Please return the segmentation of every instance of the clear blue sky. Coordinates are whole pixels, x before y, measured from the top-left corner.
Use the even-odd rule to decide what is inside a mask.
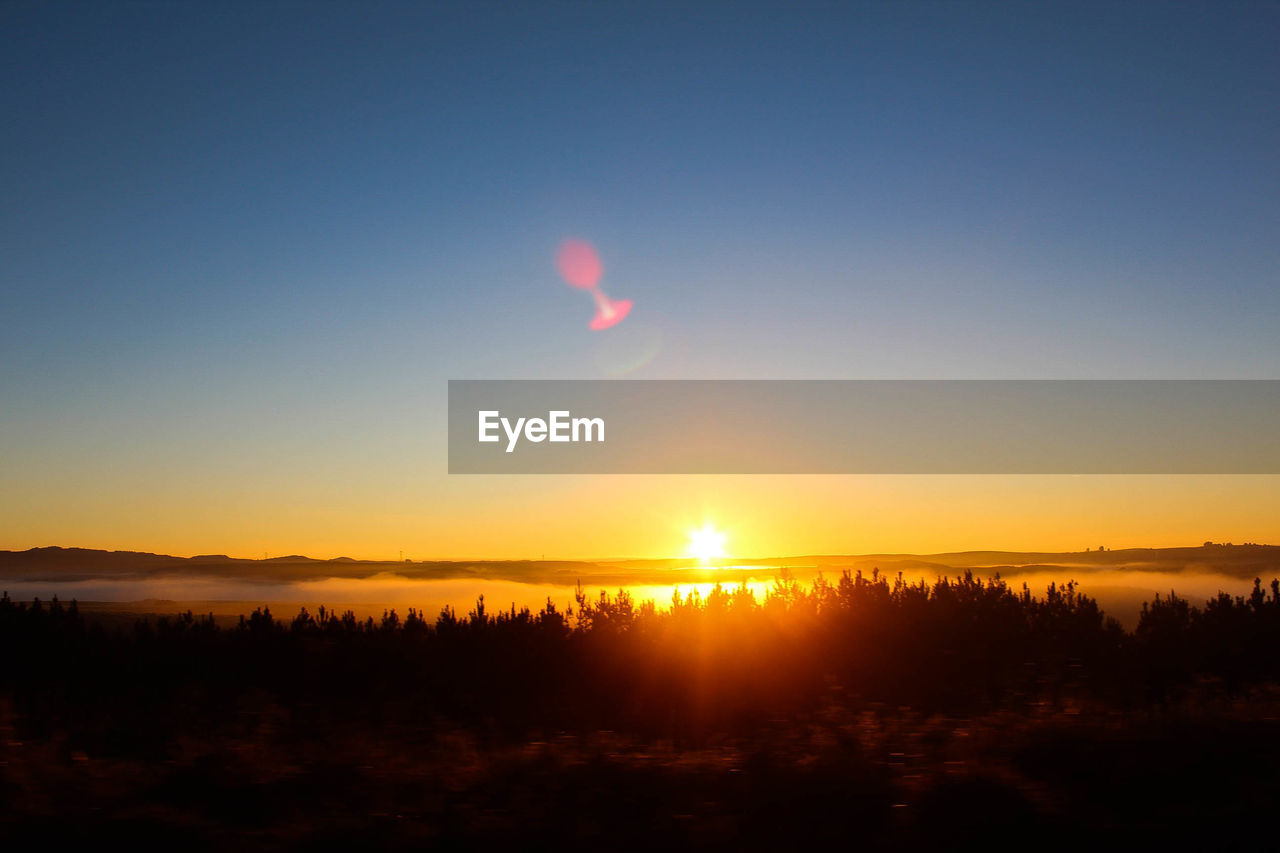
[[[624,364],[638,377],[1276,377],[1280,349],[1280,4],[638,3],[3,3],[0,10],[0,443],[6,491],[113,476],[117,495],[138,495],[165,476],[210,483],[228,469],[263,488],[323,467],[325,488],[340,490],[351,476],[424,478],[446,492],[442,433],[446,378],[612,376]],[[551,258],[564,236],[592,239],[605,259],[605,290],[636,301],[635,312],[611,340],[587,331],[591,300],[559,282]]]

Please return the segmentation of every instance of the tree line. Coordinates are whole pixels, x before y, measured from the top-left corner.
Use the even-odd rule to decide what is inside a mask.
[[[1170,702],[1193,690],[1233,695],[1280,677],[1280,580],[1238,597],[1221,594],[1199,607],[1173,594],[1146,603],[1135,631],[1127,632],[1074,584],[1050,585],[1043,594],[967,574],[931,582],[845,572],[834,583],[821,577],[807,585],[784,573],[762,597],[743,585],[675,595],[667,608],[635,601],[626,590],[591,597],[579,587],[574,607],[490,609],[482,596],[466,615],[447,607],[432,620],[416,609],[363,619],[323,607],[278,620],[268,607],[258,609],[227,628],[194,613],[140,620],[128,631],[109,631],[87,620],[74,603],[0,600],[0,641],[9,652],[0,683],[25,725],[39,729],[61,725],[95,747],[142,748],[199,719],[217,721],[245,695],[265,695],[302,715],[459,722],[501,735],[524,737],[530,730],[621,729],[645,735],[695,738],[707,732],[746,729],[779,715],[812,713],[831,704],[857,708],[904,707],[962,713],[1032,703],[1103,702],[1123,708]]]

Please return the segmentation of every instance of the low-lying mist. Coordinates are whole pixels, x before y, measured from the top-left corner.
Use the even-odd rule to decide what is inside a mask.
[[[279,617],[292,617],[302,606],[313,612],[321,605],[338,610],[352,610],[361,619],[393,608],[403,616],[411,607],[431,618],[448,606],[465,615],[482,595],[489,611],[527,607],[536,611],[549,600],[562,610],[573,607],[577,583],[529,583],[497,579],[454,578],[424,581],[384,571],[367,578],[332,578],[302,581],[249,581],[216,577],[181,576],[63,581],[10,581],[3,584],[12,599],[76,599],[87,614],[101,613],[122,616],[175,613],[189,609],[230,621],[259,607],[269,607]],[[1016,590],[1024,584],[1040,594],[1052,583],[1060,586],[1074,580],[1079,591],[1096,599],[1104,610],[1128,628],[1135,626],[1144,601],[1173,592],[1198,604],[1220,592],[1245,596],[1253,581],[1217,572],[1186,571],[1176,572],[1063,568],[1031,571],[1003,570],[999,575]],[[594,600],[603,590],[611,594],[625,588],[636,602],[652,601],[660,608],[668,607],[674,594],[707,596],[716,581],[706,580],[654,584],[649,576],[633,584],[613,575],[609,584],[581,578],[582,589]],[[745,583],[759,599],[765,597],[783,571],[806,584],[821,574],[834,583],[841,572],[800,567],[725,568],[723,584],[733,588]],[[901,575],[907,582],[932,581],[946,573],[904,570]],[[991,577],[995,572],[974,571],[975,576]]]

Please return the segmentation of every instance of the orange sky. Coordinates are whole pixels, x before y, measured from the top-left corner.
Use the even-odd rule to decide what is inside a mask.
[[[1280,542],[1280,476],[764,476],[438,477],[426,482],[353,476],[348,480],[300,477],[289,485],[242,484],[233,478],[146,478],[138,472],[63,484],[55,476],[0,491],[1,549],[56,545],[184,554],[221,553],[246,557],[300,553],[316,557],[396,558],[401,550],[410,558],[563,558],[679,556],[686,550],[689,530],[708,522],[728,533],[728,553],[743,557],[814,553],[932,552],[973,549],[1079,550],[1100,545],[1111,547],[1197,545],[1204,541]]]

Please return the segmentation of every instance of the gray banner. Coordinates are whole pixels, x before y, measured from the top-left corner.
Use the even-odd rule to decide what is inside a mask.
[[[449,472],[459,474],[841,474],[845,473],[1280,474],[1280,380],[565,380],[450,380],[449,385]]]

